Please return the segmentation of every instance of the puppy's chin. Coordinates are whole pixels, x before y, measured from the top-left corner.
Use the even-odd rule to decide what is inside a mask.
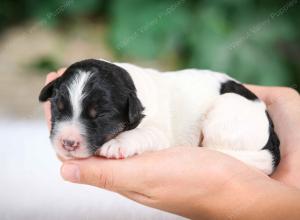
[[[63,160],[81,159],[85,159],[93,156],[93,154],[88,154],[82,155],[74,153],[57,153],[58,156]]]
[[[94,155],[91,151],[90,153],[88,150],[79,149],[81,150],[69,151],[63,150],[59,147],[55,146],[53,146],[55,151],[58,156],[64,160],[79,159],[83,159],[88,158]]]

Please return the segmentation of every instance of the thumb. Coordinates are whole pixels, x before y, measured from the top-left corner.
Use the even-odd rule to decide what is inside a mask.
[[[61,174],[64,179],[71,182],[90,185],[113,191],[132,190],[136,188],[138,183],[137,179],[139,171],[130,163],[125,160],[111,160],[103,158],[98,158],[94,157],[89,159],[75,160],[65,161],[61,168]]]

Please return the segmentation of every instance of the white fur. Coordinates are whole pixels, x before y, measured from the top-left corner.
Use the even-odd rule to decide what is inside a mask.
[[[58,153],[62,156],[66,158],[76,157],[79,158],[83,157],[84,158],[90,155],[87,149],[86,141],[81,137],[85,135],[85,129],[80,121],[80,115],[82,111],[82,101],[87,94],[83,92],[86,84],[92,75],[88,72],[80,71],[80,69],[78,74],[76,74],[74,78],[68,87],[69,97],[70,95],[70,101],[73,112],[72,117],[64,121],[59,122],[55,127],[55,131],[53,133],[56,135],[53,139],[53,145]],[[80,147],[75,151],[66,152],[66,151],[62,149],[62,145],[61,143],[63,139],[74,140],[80,143]]]
[[[152,69],[141,68],[134,65],[123,63],[113,63],[127,70],[134,82],[137,92],[138,97],[145,108],[144,114],[147,115],[136,129],[122,133],[115,138],[103,145],[99,150],[99,154],[111,158],[123,158],[147,151],[151,151],[174,146],[202,146],[223,152],[259,169],[269,175],[272,171],[272,157],[269,151],[261,150],[267,142],[269,133],[269,125],[268,120],[265,114],[266,106],[261,101],[251,101],[241,96],[234,94],[225,94],[220,96],[219,92],[221,84],[231,78],[224,74],[214,72],[206,70],[201,70],[191,69],[172,72],[161,73]]]
[[[78,119],[80,115],[82,110],[81,103],[85,96],[84,92],[83,91],[85,86],[92,74],[88,73],[90,72],[85,72],[81,71],[77,74],[76,74],[71,84],[69,85],[68,90],[69,92],[71,105],[73,109],[73,120],[77,120]]]
[[[79,121],[70,118],[70,120],[63,121],[58,123],[55,127],[54,135],[55,135],[52,140],[52,143],[57,153],[61,156],[67,159],[75,157],[78,158],[85,158],[89,156],[90,154],[87,149],[87,145],[86,140],[82,137],[86,135],[85,130],[85,129]],[[80,143],[80,148],[75,151],[66,152],[62,147],[61,143],[63,139],[74,140],[75,140]]]

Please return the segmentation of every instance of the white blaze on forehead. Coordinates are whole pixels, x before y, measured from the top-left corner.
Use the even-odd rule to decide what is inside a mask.
[[[81,71],[79,70],[78,74],[77,72],[73,80],[68,87],[69,94],[70,96],[70,100],[73,111],[73,119],[75,119],[79,118],[80,115],[82,110],[82,101],[87,94],[83,92],[85,86],[92,74],[89,72]]]

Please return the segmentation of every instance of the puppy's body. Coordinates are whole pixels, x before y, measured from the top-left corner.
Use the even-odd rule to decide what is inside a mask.
[[[89,81],[94,80],[84,75],[97,74],[107,70],[107,66],[113,65],[120,68],[119,72],[114,75],[115,79],[110,83],[115,84],[114,80],[124,75],[128,75],[132,81],[135,88],[135,95],[138,100],[134,103],[128,99],[128,121],[132,118],[137,117],[135,125],[126,127],[129,123],[123,118],[119,124],[125,125],[117,132],[109,137],[99,146],[93,147],[94,152],[90,150],[81,154],[85,156],[94,153],[110,158],[124,158],[147,151],[151,151],[176,146],[198,146],[210,148],[223,152],[259,169],[268,174],[279,164],[279,142],[274,130],[272,122],[267,113],[265,104],[259,100],[256,96],[236,81],[224,74],[203,70],[190,69],[181,71],[160,73],[156,70],[138,67],[134,65],[122,63],[109,63],[105,61],[86,60],[84,65],[72,64],[72,72],[81,72],[82,82],[74,86],[74,81],[65,80],[66,85],[71,83],[74,89],[69,89],[70,102],[74,113],[71,118],[77,117],[76,123],[80,125],[81,129],[85,130],[85,119],[80,116],[84,108],[80,106],[84,103],[83,99],[91,99],[86,93],[90,91],[84,91]],[[99,65],[98,69],[105,68],[95,73],[86,67],[90,65]],[[57,135],[53,135],[54,145],[59,145],[60,140]],[[88,140],[82,140],[84,148],[89,148]],[[68,123],[74,119],[64,120],[57,124]],[[83,98],[73,98],[77,91]],[[127,93],[128,88],[123,88],[123,84],[119,89]],[[56,134],[63,130],[57,129]],[[77,127],[72,122],[70,126]],[[60,148],[58,152],[64,154]],[[110,93],[114,90],[110,88]]]
[[[267,144],[270,134],[270,124],[266,112],[266,107],[264,103],[259,100],[249,91],[237,84],[227,93],[222,93],[221,89],[229,83],[236,82],[231,78],[224,74],[214,72],[207,70],[190,69],[172,72],[161,73],[155,70],[142,68],[129,64],[116,64],[127,70],[134,82],[137,89],[137,93],[138,97],[145,108],[144,113],[146,116],[137,128],[144,131],[136,134],[136,144],[129,143],[127,147],[126,140],[122,143],[122,138],[117,137],[118,143],[113,142],[120,146],[126,146],[123,153],[125,157],[129,156],[126,149],[137,147],[137,153],[141,153],[145,149],[139,149],[147,139],[145,136],[152,136],[151,140],[147,144],[150,150],[160,149],[173,146],[200,146],[218,150],[235,157],[256,167],[267,173],[271,173],[277,159],[273,157],[272,152],[267,149],[263,149]],[[109,156],[118,157],[118,153],[111,150]],[[244,90],[245,94],[240,94],[235,89]],[[105,149],[101,149],[102,155],[107,156]],[[156,130],[157,136],[153,137],[154,130]],[[111,146],[109,142],[103,146]],[[137,142],[141,139],[141,143]]]

